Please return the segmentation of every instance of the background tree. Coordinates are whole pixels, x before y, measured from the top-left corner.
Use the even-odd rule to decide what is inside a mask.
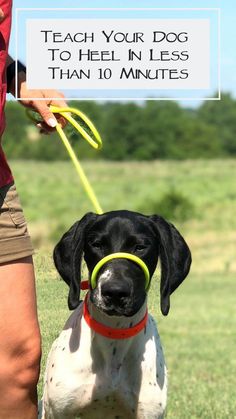
[[[175,101],[149,101],[139,104],[132,102],[109,102],[101,103],[94,101],[73,101],[70,105],[78,108],[89,116],[102,135],[104,146],[100,153],[96,153],[68,124],[66,131],[77,155],[81,158],[94,159],[129,160],[180,159],[215,158],[232,157],[236,156],[236,100],[229,94],[222,94],[222,101],[206,101],[199,108],[193,109],[183,108]],[[61,160],[68,158],[67,153],[55,134],[51,136],[41,136],[25,115],[25,110],[15,102],[8,102],[6,107],[7,121],[7,128],[4,141],[4,148],[9,158],[33,159],[42,160]]]

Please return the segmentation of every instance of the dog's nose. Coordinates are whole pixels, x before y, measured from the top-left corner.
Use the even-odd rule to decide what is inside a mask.
[[[131,290],[128,284],[122,283],[122,281],[113,283],[112,283],[108,281],[101,286],[101,290],[102,296],[112,301],[113,302],[119,303],[123,300],[128,298],[131,294]]]

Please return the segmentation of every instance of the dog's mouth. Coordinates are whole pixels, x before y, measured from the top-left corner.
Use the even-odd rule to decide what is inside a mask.
[[[103,306],[102,310],[104,313],[110,316],[119,316],[123,315],[124,310],[122,310],[116,307],[117,308],[104,308]]]
[[[105,305],[101,305],[100,308],[104,313],[110,316],[131,316],[137,312],[135,311],[130,308],[126,306],[125,307],[123,306]]]
[[[136,298],[132,296],[128,298],[124,297],[114,299],[99,296],[99,291],[100,290],[96,289],[90,292],[90,298],[91,302],[95,305],[95,307],[103,312],[107,315],[112,316],[122,316],[129,317],[135,315],[143,304],[147,295],[140,296]]]

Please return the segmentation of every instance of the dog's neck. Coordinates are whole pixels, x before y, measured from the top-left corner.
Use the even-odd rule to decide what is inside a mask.
[[[97,333],[92,331],[91,336],[91,347],[90,352],[93,359],[99,359],[99,363],[96,362],[98,370],[93,371],[99,375],[99,371],[104,371],[105,377],[109,378],[110,386],[115,388],[118,384],[122,366],[126,358],[126,362],[131,363],[134,361],[132,357],[136,352],[132,347],[133,345],[137,346],[138,344],[137,340],[142,339],[142,335],[146,332],[145,328],[133,337],[122,339],[108,339]],[[147,298],[139,311],[134,315],[129,317],[121,316],[109,316],[95,306],[88,297],[88,309],[91,316],[98,322],[108,327],[116,329],[117,328],[130,328],[140,322],[144,318],[147,311]],[[132,359],[129,361],[129,356]]]

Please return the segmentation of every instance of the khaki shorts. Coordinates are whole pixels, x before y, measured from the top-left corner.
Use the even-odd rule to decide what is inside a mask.
[[[34,252],[30,237],[28,233],[26,222],[23,213],[18,195],[16,190],[15,183],[0,188],[0,263],[10,262],[33,254]]]

